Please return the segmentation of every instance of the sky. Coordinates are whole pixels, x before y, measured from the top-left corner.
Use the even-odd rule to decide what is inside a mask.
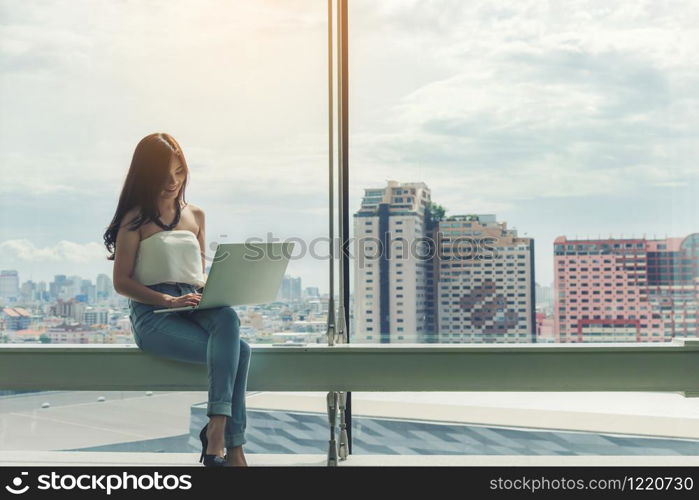
[[[365,188],[383,187],[388,179],[426,183],[448,214],[493,213],[536,243],[536,281],[546,285],[553,281],[553,239],[564,235],[570,238],[683,236],[699,230],[699,140],[699,3],[649,0],[586,1],[349,0],[349,68],[350,212],[357,211]],[[151,132],[170,132],[182,146],[191,171],[185,199],[206,210],[208,245],[257,238],[326,238],[328,218],[327,2],[318,0],[167,0],[0,0],[0,269],[18,269],[21,280],[50,281],[56,273],[94,279],[98,273],[113,274],[101,237],[112,218],[135,145]],[[327,293],[328,260],[309,256],[291,261],[287,272]]]

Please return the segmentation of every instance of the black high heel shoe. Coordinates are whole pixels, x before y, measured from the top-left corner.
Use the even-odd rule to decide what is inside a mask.
[[[208,439],[206,433],[208,426],[208,422],[202,429],[199,436],[202,443],[202,450],[200,458],[200,462],[203,462],[204,466],[215,466],[226,466],[226,459],[214,454],[206,454],[206,450],[208,445]]]

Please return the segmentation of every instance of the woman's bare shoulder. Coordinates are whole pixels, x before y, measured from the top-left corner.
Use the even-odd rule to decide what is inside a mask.
[[[188,202],[187,206],[191,209],[193,214],[198,217],[200,217],[204,215],[204,210],[200,207],[197,205]]]
[[[121,227],[130,226],[133,220],[139,216],[140,214],[140,210],[138,207],[134,207],[127,211],[122,219],[120,228]]]
[[[197,234],[201,233],[205,226],[205,217],[204,210],[200,207],[191,203],[186,204],[190,209],[193,216],[196,222],[197,228]]]

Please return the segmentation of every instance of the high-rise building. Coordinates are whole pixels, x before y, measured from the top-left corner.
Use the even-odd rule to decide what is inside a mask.
[[[537,310],[544,313],[548,315],[552,315],[553,311],[553,285],[549,286],[541,285],[537,283],[535,287],[536,307]]]
[[[293,302],[302,301],[302,290],[301,277],[294,277],[287,275],[285,275],[282,281],[280,289],[277,296],[278,300]]]
[[[72,298],[78,295],[82,294],[82,278],[78,275],[73,275],[69,277],[69,283],[67,287],[67,298]]]
[[[85,303],[76,301],[74,297],[66,301],[59,299],[53,304],[50,307],[50,314],[54,316],[66,318],[71,318],[77,321],[82,321],[84,312],[88,307]]]
[[[582,240],[569,240],[565,237],[558,237],[554,243],[555,302],[554,313],[555,332],[561,342],[603,342],[608,341],[627,342],[658,342],[669,341],[675,336],[699,336],[697,313],[699,302],[699,232],[686,237],[649,240],[645,238]]]
[[[86,307],[83,313],[82,322],[87,325],[104,324],[109,324],[109,310],[105,308]]]
[[[48,291],[47,284],[45,281],[41,281],[37,284],[36,288],[38,301],[39,300],[44,301],[48,301],[50,297]]]
[[[507,228],[506,222],[498,222],[494,214],[481,215],[453,215],[437,223],[437,256],[434,276],[437,287],[436,293],[439,342],[445,343],[482,342],[488,343],[509,342],[535,342],[536,319],[535,315],[534,270],[534,242],[533,238],[519,237],[516,230]]]
[[[357,342],[374,343],[409,343],[430,341],[432,332],[429,315],[428,294],[431,287],[428,283],[432,271],[430,262],[421,257],[421,252],[414,243],[426,237],[425,211],[431,200],[430,190],[424,182],[404,183],[390,180],[384,188],[366,188],[360,209],[354,215],[354,308],[352,332]]]
[[[33,302],[36,298],[36,284],[31,280],[21,283],[20,290],[20,301],[26,304]]]
[[[65,293],[64,291],[67,286],[69,286],[70,282],[65,275],[55,275],[54,281],[49,284],[49,293],[51,298],[65,298]]]
[[[112,282],[108,275],[102,273],[97,276],[95,288],[96,294],[96,299],[106,299],[110,298],[113,293],[113,287]]]
[[[0,270],[0,298],[11,299],[16,299],[20,296],[19,277],[17,270]]]
[[[96,298],[96,285],[92,284],[91,280],[87,279],[81,279],[80,294],[85,296],[88,303],[94,303]]]

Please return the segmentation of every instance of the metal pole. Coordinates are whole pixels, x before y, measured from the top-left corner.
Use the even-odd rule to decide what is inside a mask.
[[[327,466],[337,466],[338,452],[338,447],[335,435],[336,419],[338,400],[338,392],[328,392],[326,398],[328,415],[330,430],[330,437],[327,458]]]
[[[337,335],[339,343],[345,343],[347,330],[346,316],[345,275],[344,271],[346,254],[345,200],[346,168],[346,122],[345,118],[347,113],[345,95],[346,91],[345,84],[346,76],[345,72],[346,62],[345,18],[347,5],[345,1],[338,0],[337,17],[338,55],[337,61],[338,67],[338,178],[338,220],[340,243],[339,306],[337,321]]]
[[[339,342],[344,343],[349,343],[349,248],[349,213],[348,192],[349,182],[348,177],[349,167],[348,154],[349,150],[348,123],[349,110],[348,97],[348,0],[338,0],[338,81],[340,91],[338,97],[339,112],[338,120],[340,125],[339,144],[341,156],[338,162],[339,170],[340,197],[339,201],[341,226],[340,231],[342,247],[340,254],[340,312],[339,319],[342,330]],[[342,407],[341,419],[340,456],[343,460],[352,452],[351,399],[351,391],[340,395],[340,403]]]
[[[338,318],[334,318],[334,281],[333,172],[333,135],[332,118],[333,106],[332,83],[332,0],[328,0],[328,70],[329,144],[329,202],[330,262],[330,291],[327,334],[329,345],[349,342],[348,318],[346,312],[349,308],[349,294],[348,221],[348,130],[347,45],[347,0],[338,0],[337,8],[338,66],[338,188],[339,197],[338,210],[339,231],[341,247],[340,255],[339,302]],[[330,435],[327,465],[336,467],[338,458],[343,461],[351,451],[351,393],[330,391],[327,395],[328,414],[330,427]],[[340,438],[339,447],[335,433],[335,420],[338,409],[340,413]]]
[[[333,125],[333,39],[332,27],[332,0],[328,0],[328,132],[328,140],[329,144],[328,148],[329,160],[328,172],[329,178],[329,295],[327,325],[327,337],[329,346],[334,345],[336,332],[335,324],[334,277],[335,264],[334,243],[334,209],[333,154],[333,136],[334,132]]]
[[[329,294],[327,328],[328,345],[332,347],[335,343],[336,330],[335,325],[334,276],[335,257],[334,252],[334,201],[333,194],[334,190],[333,173],[333,72],[332,13],[332,0],[328,0],[328,137],[329,159],[328,171],[329,179],[329,248],[330,253],[329,266]],[[335,434],[336,419],[338,399],[338,392],[330,391],[326,396],[330,433],[330,438],[328,443],[327,466],[337,466],[338,454],[338,445]]]

